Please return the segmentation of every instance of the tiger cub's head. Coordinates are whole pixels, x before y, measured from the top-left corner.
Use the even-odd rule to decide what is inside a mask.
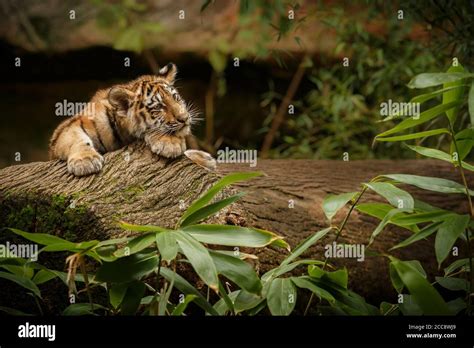
[[[140,137],[149,130],[156,131],[165,134],[181,136],[185,136],[189,134],[191,129],[191,125],[197,120],[195,112],[189,109],[187,104],[182,98],[174,86],[177,69],[174,64],[170,63],[159,71],[159,75],[145,75],[127,84],[116,86],[111,88],[108,94],[108,101],[114,109],[116,115],[122,118],[135,136]]]

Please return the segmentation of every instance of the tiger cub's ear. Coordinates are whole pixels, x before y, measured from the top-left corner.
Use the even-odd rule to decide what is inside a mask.
[[[108,99],[110,104],[117,110],[117,114],[121,116],[126,116],[129,108],[132,102],[134,96],[132,92],[122,87],[112,87],[108,94]]]
[[[177,69],[176,65],[172,63],[168,63],[168,64],[159,70],[159,74],[158,75],[166,80],[169,84],[173,84],[174,81],[177,73]]]

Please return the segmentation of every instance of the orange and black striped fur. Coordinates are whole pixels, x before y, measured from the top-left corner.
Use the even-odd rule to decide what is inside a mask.
[[[159,75],[148,75],[140,77],[128,83],[114,86],[108,89],[100,90],[95,94],[89,103],[89,107],[84,110],[95,110],[91,115],[84,111],[61,123],[55,131],[50,141],[49,153],[51,159],[57,159],[66,160],[68,171],[77,176],[83,176],[99,172],[104,164],[103,154],[120,148],[138,139],[144,139],[153,152],[164,157],[173,158],[182,154],[186,149],[185,136],[189,135],[191,126],[196,119],[173,85],[177,71],[176,66],[170,63],[159,71]]]

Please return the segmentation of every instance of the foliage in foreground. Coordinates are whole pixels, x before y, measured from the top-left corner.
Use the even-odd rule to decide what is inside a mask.
[[[417,96],[410,101],[424,103],[442,98],[441,103],[424,111],[416,117],[407,117],[392,128],[378,135],[375,140],[385,142],[416,140],[418,145],[406,145],[412,150],[424,156],[450,162],[459,171],[463,184],[441,178],[401,174],[382,174],[361,185],[360,191],[328,196],[323,203],[323,210],[330,221],[347,203],[352,202],[349,211],[340,226],[331,226],[310,236],[296,247],[277,267],[260,276],[247,260],[256,260],[256,255],[241,252],[239,248],[262,248],[271,246],[290,250],[288,244],[279,235],[259,229],[198,223],[240,199],[241,193],[215,202],[216,194],[227,185],[261,175],[257,173],[235,173],[221,179],[185,211],[175,229],[121,223],[122,228],[136,232],[137,236],[111,240],[74,243],[49,234],[30,233],[11,228],[14,233],[43,246],[41,253],[67,252],[71,254],[66,260],[68,267],[67,273],[47,268],[39,263],[17,258],[0,258],[0,277],[20,285],[35,298],[40,314],[42,297],[39,286],[59,277],[66,285],[71,299],[80,298],[80,293],[87,292],[89,301],[71,304],[64,310],[63,315],[99,314],[183,315],[189,311],[188,304],[193,303],[207,315],[252,315],[268,312],[273,315],[288,315],[292,313],[302,292],[307,290],[311,295],[305,314],[311,309],[320,314],[363,315],[439,315],[472,314],[473,277],[471,244],[474,212],[471,198],[474,194],[468,187],[464,170],[474,171],[474,166],[464,161],[474,146],[473,128],[455,129],[459,111],[464,107],[468,88],[468,109],[474,125],[474,74],[467,72],[459,65],[444,73],[417,75],[408,85],[413,88],[427,88],[443,85],[440,89]],[[388,253],[378,254],[372,251],[371,255],[389,260],[389,273],[394,288],[399,295],[395,303],[384,302],[377,309],[348,288],[348,273],[346,269],[334,269],[328,261],[299,258],[308,248],[333,232],[337,241],[354,209],[381,220],[368,241],[368,248],[388,224],[396,225],[414,234],[389,250],[403,248],[433,235],[436,258],[440,269],[443,265],[445,273],[430,281],[419,260],[400,260]],[[461,214],[432,206],[416,199],[408,192],[400,188],[402,184],[445,194],[464,194],[471,213]],[[426,138],[437,135],[449,135],[450,153],[421,145]],[[417,127],[442,117],[448,126],[419,132]],[[359,202],[368,189],[386,199],[388,203]],[[95,303],[91,289],[98,289],[107,295],[107,303]],[[194,270],[193,280],[183,277],[182,264]],[[2,311],[12,314],[25,314],[14,308],[0,307]],[[458,248],[462,243],[467,244],[464,257]],[[291,273],[299,267],[305,267],[298,277]],[[385,120],[398,119],[401,115],[392,115]],[[198,288],[197,276],[204,285]],[[319,302],[313,304],[315,295]]]
[[[364,299],[347,289],[348,275],[346,269],[329,271],[324,268],[331,266],[324,261],[300,258],[301,254],[329,233],[333,228],[327,228],[311,236],[296,247],[280,265],[259,277],[255,270],[246,260],[256,260],[256,255],[241,252],[239,248],[260,248],[271,246],[289,250],[289,246],[279,235],[260,229],[221,225],[196,224],[241,198],[239,194],[214,202],[214,197],[222,188],[239,180],[244,180],[260,175],[259,173],[235,173],[221,179],[185,211],[175,229],[167,229],[157,226],[144,226],[121,223],[123,229],[136,232],[138,236],[104,241],[93,240],[80,243],[73,243],[50,234],[30,233],[11,228],[14,233],[43,246],[39,253],[66,252],[72,253],[66,260],[68,267],[68,273],[46,268],[39,263],[17,258],[0,258],[0,267],[7,271],[0,272],[0,277],[17,283],[36,299],[41,314],[42,296],[38,286],[59,277],[69,289],[69,299],[75,301],[84,292],[89,293],[89,302],[72,303],[64,310],[63,315],[106,314],[141,315],[184,315],[188,305],[192,302],[208,315],[234,315],[239,314],[254,315],[267,308],[272,315],[288,315],[294,310],[298,296],[297,289],[305,289],[316,295],[323,302],[322,311],[343,314],[377,314],[377,308],[365,303]],[[189,266],[204,285],[200,290],[188,280],[178,273],[184,263]],[[107,294],[108,303],[96,303],[90,292],[96,287]],[[300,276],[291,276],[290,272],[301,266],[307,267],[307,272]],[[12,314],[24,314],[13,308],[1,307],[2,311]],[[89,271],[91,261],[97,264],[93,272]],[[206,297],[201,290],[206,290]]]
[[[439,270],[444,264],[444,272],[431,283],[420,263],[417,259],[402,261],[389,254],[379,255],[390,259],[390,275],[393,286],[400,296],[396,304],[382,303],[381,310],[385,315],[399,312],[410,315],[426,314],[430,315],[441,314],[473,313],[473,299],[474,283],[472,269],[472,251],[471,247],[474,213],[472,199],[474,192],[469,189],[464,171],[474,171],[474,166],[464,161],[471,151],[474,144],[474,74],[467,72],[460,64],[454,64],[446,73],[426,73],[415,76],[407,86],[418,89],[442,86],[439,89],[413,97],[411,103],[425,103],[441,98],[441,102],[414,117],[406,117],[394,127],[378,135],[374,141],[393,142],[412,140],[418,141],[416,145],[405,145],[411,150],[422,156],[452,163],[459,173],[463,184],[441,178],[402,174],[385,174],[377,176],[367,183],[363,183],[360,191],[327,197],[324,202],[325,210],[333,214],[351,200],[352,206],[346,218],[347,221],[354,208],[360,212],[379,219],[380,223],[370,236],[369,247],[387,225],[392,224],[408,230],[413,233],[409,238],[394,246],[390,250],[403,248],[434,235],[435,239],[434,248]],[[413,186],[426,190],[446,194],[465,194],[470,211],[466,214],[461,214],[436,207],[415,199],[406,191],[397,186],[403,184]],[[426,139],[436,135],[448,135],[442,138],[448,141],[449,153],[433,148],[421,146]],[[358,203],[366,190],[371,190],[387,200],[389,204],[381,203]],[[457,117],[466,105],[466,94],[468,95],[467,104],[471,120],[471,127],[458,129],[455,124],[463,124]],[[427,124],[431,126],[444,121],[446,127],[417,131],[419,127]],[[387,117],[384,121],[401,118],[400,113]],[[441,295],[440,291],[452,300],[447,303]],[[465,252],[460,251],[461,244],[465,244]],[[452,262],[446,265],[447,260]]]

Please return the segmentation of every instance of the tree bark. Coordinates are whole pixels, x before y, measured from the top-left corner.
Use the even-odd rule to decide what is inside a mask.
[[[216,173],[205,170],[184,157],[174,160],[162,159],[153,154],[142,144],[133,144],[120,150],[105,155],[105,166],[99,174],[81,178],[68,174],[65,163],[60,161],[39,162],[8,167],[0,170],[0,227],[14,227],[34,232],[50,233],[77,241],[114,238],[130,234],[116,226],[119,219],[134,224],[152,224],[167,227],[174,227],[184,209],[217,181],[222,174],[239,171],[258,170],[265,172],[264,176],[237,185],[221,192],[219,199],[238,189],[247,193],[243,198],[209,220],[213,223],[236,224],[266,229],[283,236],[293,248],[306,237],[328,226],[320,204],[326,195],[360,190],[360,184],[379,174],[402,173],[441,177],[459,182],[459,175],[448,162],[425,160],[394,161],[390,160],[341,161],[289,160],[260,160],[256,168],[241,164],[220,164]],[[396,298],[388,277],[388,264],[385,258],[366,255],[364,262],[346,259],[331,260],[337,266],[346,266],[350,274],[350,287],[374,303],[384,300],[395,302]],[[338,243],[366,244],[379,221],[354,211]],[[430,276],[437,272],[432,238],[392,253],[403,260],[419,259]],[[412,188],[407,188],[417,198],[442,208],[467,213],[467,201],[463,195],[457,194],[444,195]],[[386,251],[412,233],[390,225],[378,236],[371,249],[378,252]],[[258,269],[262,272],[274,267],[286,256],[286,252],[272,248],[252,250],[259,258]],[[302,256],[324,260],[324,246],[335,239],[332,233]],[[368,192],[361,201],[382,201],[376,195]],[[347,211],[345,207],[334,219],[333,224],[339,224]],[[474,175],[469,175],[468,182],[474,184]]]

